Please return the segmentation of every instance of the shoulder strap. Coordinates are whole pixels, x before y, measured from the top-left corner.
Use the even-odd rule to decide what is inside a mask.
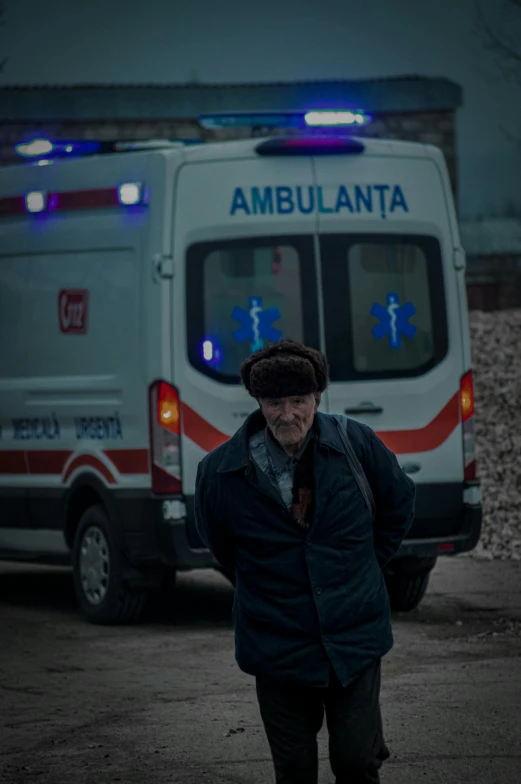
[[[344,447],[345,455],[348,463],[366,504],[374,522],[376,512],[376,506],[374,496],[362,466],[356,454],[344,428],[338,418],[334,416],[334,420]]]

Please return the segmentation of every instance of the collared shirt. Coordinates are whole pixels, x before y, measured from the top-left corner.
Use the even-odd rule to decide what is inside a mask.
[[[276,441],[268,427],[254,435],[249,442],[250,453],[259,467],[268,477],[274,486],[278,489],[287,508],[291,509],[293,502],[293,486],[296,467],[310,441],[313,436],[311,428],[302,446],[295,455],[288,455]]]

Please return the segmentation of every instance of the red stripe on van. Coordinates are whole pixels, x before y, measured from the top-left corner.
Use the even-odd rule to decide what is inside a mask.
[[[25,214],[26,212],[25,200],[24,196],[15,196],[13,197],[4,197],[0,198],[0,216],[11,215]]]
[[[28,473],[24,450],[7,450],[5,451],[0,451],[0,474],[9,475],[24,475]]]
[[[73,450],[33,449],[31,450],[0,450],[0,475],[33,475],[60,476],[63,472],[68,461],[73,454]],[[119,473],[123,475],[149,474],[149,454],[148,449],[117,449],[106,450],[102,453],[112,462]],[[75,456],[67,469],[63,481],[67,481],[74,469],[84,466],[95,467],[112,484],[116,483],[113,473],[96,455],[79,455]]]
[[[426,426],[422,428],[409,430],[376,432],[380,439],[396,454],[409,454],[425,452],[436,449],[447,440],[459,423],[460,416],[459,401],[459,393],[456,393],[437,416]]]
[[[455,393],[453,397],[433,420],[423,428],[392,431],[377,431],[378,436],[396,455],[426,452],[437,448],[448,438],[459,423],[460,412],[459,407],[459,393]],[[184,434],[205,451],[209,452],[231,438],[211,425],[185,403],[183,403],[183,418]]]
[[[115,449],[113,450],[104,450],[104,454],[115,466],[120,474],[149,474],[149,453],[148,449]]]
[[[32,475],[54,475],[62,473],[67,461],[72,454],[72,450],[29,450],[26,452],[28,467],[28,473]]]
[[[63,483],[67,482],[71,475],[77,468],[84,467],[91,467],[98,471],[106,480],[110,484],[117,484],[116,480],[112,473],[104,464],[101,460],[94,455],[84,454],[86,455],[80,455],[74,458],[69,465],[63,477]]]
[[[186,436],[206,452],[209,452],[229,440],[230,437],[211,425],[189,406],[185,403],[182,403],[182,417],[183,431]]]

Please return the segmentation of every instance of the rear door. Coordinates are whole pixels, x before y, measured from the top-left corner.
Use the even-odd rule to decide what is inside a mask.
[[[418,483],[455,482],[463,479],[463,451],[459,420],[459,387],[463,369],[462,345],[449,219],[441,179],[433,161],[422,157],[372,156],[365,153],[356,156],[314,159],[318,193],[318,218],[321,276],[323,292],[325,346],[331,368],[331,383],[325,401],[330,412],[343,413],[372,427],[395,453]]]
[[[182,442],[183,488],[189,502],[194,490],[197,465],[204,455],[232,436],[257,405],[240,384],[239,367],[251,352],[283,337],[318,346],[317,283],[315,257],[315,215],[295,209],[296,188],[300,186],[308,191],[313,183],[310,157],[283,161],[263,158],[235,160],[207,161],[184,165],[179,174],[176,191],[175,242],[176,275],[174,285],[174,380],[182,399],[183,438]]]

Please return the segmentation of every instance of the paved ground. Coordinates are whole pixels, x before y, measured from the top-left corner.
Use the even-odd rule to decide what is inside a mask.
[[[68,571],[0,564],[0,781],[9,784],[114,784],[266,783],[273,782],[271,763],[256,705],[252,679],[239,673],[234,661],[230,619],[232,591],[222,576],[198,571],[180,578],[175,611],[156,610],[147,623],[137,627],[105,628],[87,625],[78,615]],[[521,774],[521,563],[479,562],[466,558],[440,560],[421,608],[410,615],[395,617],[396,646],[384,661],[382,701],[387,738],[393,755],[382,771],[382,784],[520,784]],[[332,781],[327,764],[327,739],[320,735],[321,784]]]

